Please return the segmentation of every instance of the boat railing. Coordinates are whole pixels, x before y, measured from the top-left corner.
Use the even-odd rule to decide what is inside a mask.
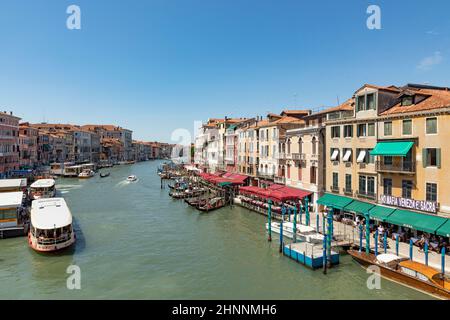
[[[41,245],[47,245],[63,243],[71,239],[71,234],[67,234],[62,236],[54,238],[37,238],[37,243]]]

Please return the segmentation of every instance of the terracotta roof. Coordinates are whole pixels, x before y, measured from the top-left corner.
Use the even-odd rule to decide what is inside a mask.
[[[384,90],[394,92],[399,92],[400,90],[400,88],[396,86],[392,85],[386,86],[382,86],[370,84],[365,84],[357,90],[354,92],[356,92],[366,87],[367,87],[380,90]]]
[[[283,110],[281,113],[281,115],[292,116],[306,116],[310,114],[311,112],[311,110]]]
[[[261,125],[262,120],[258,123],[258,127],[267,127],[280,125],[285,124],[303,124],[306,122],[305,121],[294,117],[288,116],[282,116],[281,118],[274,121],[267,121],[262,124]]]
[[[305,118],[313,117],[319,115],[325,114],[338,111],[353,111],[355,99],[354,98],[350,98],[340,105],[339,106],[331,107],[321,111],[314,113],[307,117]]]
[[[405,113],[423,111],[445,108],[450,108],[450,91],[446,89],[441,90],[437,89],[416,89],[410,88],[406,88],[408,94],[413,93],[419,97],[424,98],[424,99],[415,104],[407,106],[402,106],[400,102],[380,114],[383,115],[400,114]]]

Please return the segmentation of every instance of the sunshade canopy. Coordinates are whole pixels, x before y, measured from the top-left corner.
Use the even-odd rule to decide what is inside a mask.
[[[327,193],[325,193],[322,197],[317,200],[317,203],[323,205],[339,209],[342,209],[353,201],[353,199],[333,194]]]
[[[415,143],[411,141],[391,141],[389,142],[378,142],[374,149],[369,153],[373,156],[400,156],[405,157],[413,145]]]
[[[447,219],[442,217],[419,213],[414,212],[406,210],[397,209],[390,215],[386,218],[386,222],[401,226],[410,228],[416,230],[422,231],[430,233],[435,233],[445,222],[446,224]]]

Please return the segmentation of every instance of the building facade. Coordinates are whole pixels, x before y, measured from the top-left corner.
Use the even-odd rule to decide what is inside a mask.
[[[11,111],[10,113],[4,112],[0,112],[0,177],[4,177],[8,176],[11,171],[19,169],[20,165],[20,161],[19,158],[20,154],[19,143],[19,124],[20,118],[13,115]]]

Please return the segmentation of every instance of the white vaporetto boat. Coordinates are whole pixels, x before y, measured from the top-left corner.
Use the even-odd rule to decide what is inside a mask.
[[[47,199],[39,199],[32,202],[31,213],[31,224],[28,237],[30,247],[36,251],[43,252],[57,251],[70,246],[75,242],[75,234],[73,230],[72,219],[71,213],[64,199],[62,198],[51,198]]]
[[[53,179],[40,179],[31,184],[30,189],[31,195],[33,200],[39,199],[42,198],[51,198],[55,196],[56,191],[55,184],[55,180]]]
[[[131,175],[127,177],[127,181],[132,182],[137,181],[138,177],[137,179],[137,176],[133,175]]]
[[[296,235],[297,240],[306,242],[311,243],[322,243],[324,238],[322,234],[318,233],[313,227],[302,225],[298,222],[296,225]],[[283,236],[288,238],[293,239],[294,230],[293,222],[285,221],[283,223]],[[271,230],[276,233],[280,234],[280,222],[271,222]],[[268,231],[268,223],[266,223],[266,228]]]

